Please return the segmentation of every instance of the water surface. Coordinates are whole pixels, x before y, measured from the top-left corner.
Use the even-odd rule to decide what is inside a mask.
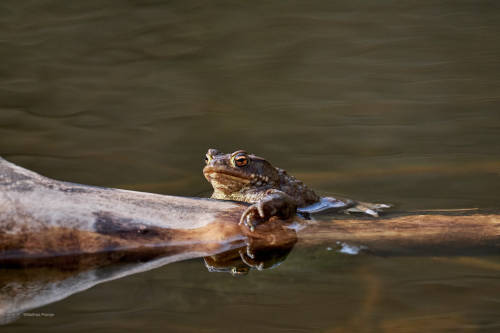
[[[230,2],[220,1],[89,1],[74,3],[63,1],[2,1],[0,5],[0,156],[53,178],[89,184],[189,196],[209,196],[210,188],[201,174],[204,153],[210,146],[228,152],[242,148],[265,157],[325,194],[338,194],[358,199],[395,203],[403,210],[480,207],[498,208],[500,179],[500,8],[496,1],[389,1],[381,2],[347,1]],[[328,251],[327,246],[301,247],[300,242],[284,263],[277,268],[237,278],[221,273],[208,273],[201,259],[174,264],[100,285],[56,303],[32,311],[55,314],[49,318],[22,317],[1,331],[120,331],[127,328],[156,331],[248,331],[395,332],[439,331],[498,332],[500,278],[498,252],[479,257],[455,256],[381,257],[367,254],[351,256]]]

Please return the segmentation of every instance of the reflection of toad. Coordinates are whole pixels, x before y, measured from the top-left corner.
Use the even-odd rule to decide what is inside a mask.
[[[232,274],[233,276],[246,275],[249,271],[254,269],[257,270],[270,269],[279,266],[286,258],[291,251],[296,241],[296,237],[293,242],[286,243],[279,246],[270,246],[268,243],[267,246],[258,245],[254,246],[250,244],[246,246],[215,255],[204,257],[205,265],[210,272],[226,272]]]
[[[214,191],[211,197],[215,199],[234,200],[252,203],[242,215],[240,221],[253,231],[256,222],[260,220],[266,220],[273,216],[286,219],[294,215],[298,207],[299,212],[316,212],[322,210],[334,208],[348,212],[361,212],[377,217],[380,209],[389,207],[388,205],[357,202],[349,199],[341,200],[327,197],[321,198],[312,190],[282,169],[273,167],[270,163],[263,158],[249,154],[242,149],[230,154],[225,154],[215,149],[209,149],[206,155],[206,165],[203,170],[204,176],[212,184]]]

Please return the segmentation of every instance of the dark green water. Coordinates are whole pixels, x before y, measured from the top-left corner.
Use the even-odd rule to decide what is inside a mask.
[[[2,1],[0,5],[0,156],[50,177],[81,183],[187,196],[209,196],[210,188],[201,174],[204,154],[210,146],[227,152],[242,148],[272,160],[322,193],[397,204],[403,210],[442,208],[499,208],[500,178],[500,7],[496,1],[267,1],[257,2],[193,1]],[[54,313],[50,318],[23,317],[0,330],[20,332],[114,331],[135,330],[194,332],[200,331],[357,332],[497,332],[500,328],[500,260],[495,252],[483,257],[380,257],[369,255],[349,256],[327,251],[325,247],[295,249],[280,267],[239,278],[207,272],[201,260],[177,263],[100,285],[56,303],[32,311]]]

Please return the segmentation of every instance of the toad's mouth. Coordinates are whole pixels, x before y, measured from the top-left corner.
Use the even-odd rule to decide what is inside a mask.
[[[207,180],[212,183],[214,182],[221,183],[225,182],[230,183],[234,183],[247,184],[252,181],[252,177],[245,173],[234,170],[220,169],[212,167],[205,167],[203,170],[204,175]]]
[[[261,175],[260,174],[243,172],[236,169],[217,168],[212,166],[206,166],[203,171],[205,177],[212,185],[214,189],[222,191],[225,193],[229,193],[242,190],[243,188],[267,186],[272,183],[270,177]]]
[[[235,171],[218,169],[211,167],[205,167],[203,171],[205,177],[211,184],[215,191],[219,191],[228,195],[239,191],[248,186],[252,183],[252,179],[246,174]]]

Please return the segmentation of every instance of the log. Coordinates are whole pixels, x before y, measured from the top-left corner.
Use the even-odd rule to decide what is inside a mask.
[[[497,250],[500,236],[499,214],[496,210],[486,211],[482,210],[423,212],[394,212],[375,219],[370,217],[342,215],[318,221],[308,221],[296,218],[294,223],[273,218],[257,227],[253,233],[238,225],[239,218],[247,205],[242,203],[209,199],[179,197],[76,184],[47,178],[0,158],[0,265],[6,265],[21,262],[25,264],[43,264],[45,258],[58,258],[64,261],[75,255],[91,256],[89,261],[100,259],[105,261],[146,259],[161,256],[176,256],[177,260],[212,255],[243,246],[249,242],[257,247],[288,246],[296,240],[296,229],[301,245],[334,244],[350,244],[373,251],[407,253],[415,250],[444,251],[460,251],[466,249],[478,249],[482,251]]]
[[[24,265],[42,265],[57,259],[66,265],[75,264],[74,260],[78,256],[77,264],[81,264],[82,259],[94,267],[97,259],[104,262],[124,260],[144,260],[162,256],[174,256],[179,260],[209,255],[240,247],[247,243],[249,230],[238,225],[239,218],[248,205],[241,203],[211,199],[179,197],[77,184],[49,179],[0,158],[0,265],[4,266],[20,263]],[[281,231],[287,238],[291,235],[280,221],[271,221],[250,236],[256,241],[268,244],[290,243],[289,239],[276,237]]]

